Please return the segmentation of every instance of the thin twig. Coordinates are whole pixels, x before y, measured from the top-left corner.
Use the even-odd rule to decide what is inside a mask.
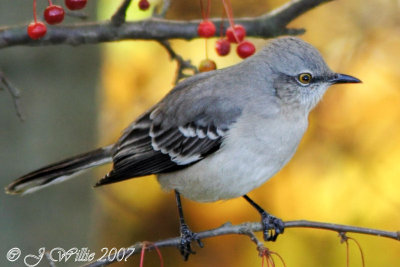
[[[328,223],[316,222],[304,220],[299,220],[297,221],[291,221],[285,222],[285,228],[290,228],[294,227],[299,228],[299,227],[306,228],[322,229],[336,231],[336,232],[357,233],[369,235],[373,235],[383,237],[394,239],[400,241],[400,232],[383,231],[375,229],[359,227],[343,225],[339,224]]]
[[[257,248],[261,248],[264,247],[263,242],[260,241],[256,236],[253,231],[249,230],[250,231],[243,231],[243,234],[248,235],[251,240],[252,241],[256,244]]]
[[[123,1],[117,10],[111,18],[111,23],[115,26],[119,26],[126,22],[126,12],[129,7],[130,3],[131,5],[131,0],[123,0]]]
[[[123,40],[145,40],[190,39],[197,38],[197,27],[200,20],[183,21],[160,19],[155,17],[146,20],[131,22],[126,22],[117,28],[112,22],[108,21],[79,23],[73,25],[52,27],[42,39],[36,40],[30,39],[26,33],[26,25],[14,27],[7,27],[0,29],[0,48],[21,45],[39,46],[65,44],[73,45],[90,44]],[[305,12],[321,4],[333,0],[297,0],[288,2],[288,3],[268,13],[258,17],[250,18],[243,18],[235,19],[236,23],[242,24],[246,29],[248,36],[264,38],[269,38],[284,35],[296,35],[304,33],[305,29],[289,29],[286,27],[288,23]],[[221,24],[221,19],[211,19],[217,25]],[[219,31],[218,29],[215,36],[219,36]]]
[[[186,69],[187,70],[192,70],[194,75],[194,73],[198,73],[198,70],[196,66],[192,65],[190,60],[185,60],[178,54],[173,50],[168,40],[159,40],[158,42],[166,49],[170,56],[171,60],[176,60],[178,65],[177,72],[175,80],[175,84],[177,84],[180,79],[190,76],[190,75],[185,74]]]
[[[309,228],[329,230],[341,233],[357,233],[382,237],[384,237],[400,241],[400,232],[393,232],[367,228],[344,225],[311,221],[303,220],[298,220],[296,221],[290,221],[284,222],[285,228]],[[218,236],[236,234],[249,236],[253,242],[254,242],[259,246],[258,242],[251,233],[262,231],[262,223],[252,222],[250,223],[245,223],[237,225],[232,225],[231,223],[227,223],[217,228],[196,233],[200,239],[204,239]],[[180,243],[180,237],[175,237],[151,243],[158,248],[167,247],[177,247]],[[83,266],[85,267],[93,267],[109,265],[115,261],[96,261]],[[143,242],[138,242],[129,248],[134,250],[133,255],[141,253]],[[124,258],[122,254],[116,257],[110,256],[111,259]],[[148,250],[153,250],[149,246]]]
[[[162,8],[159,15],[157,16],[161,17],[165,17],[167,12],[169,9],[171,2],[170,0],[163,0],[162,7]]]
[[[13,102],[15,107],[16,113],[20,120],[23,121],[24,119],[24,117],[21,110],[20,97],[20,93],[19,89],[14,86],[7,78],[4,74],[4,73],[0,71],[0,90],[3,87],[9,92],[13,99]]]

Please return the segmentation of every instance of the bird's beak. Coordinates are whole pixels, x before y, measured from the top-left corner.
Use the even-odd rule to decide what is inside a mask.
[[[338,73],[336,73],[332,79],[329,81],[333,84],[344,83],[361,83],[362,81],[352,76]]]
[[[334,77],[328,81],[331,82],[332,84],[341,83],[361,83],[361,81],[355,77],[348,75],[344,74],[336,73]]]

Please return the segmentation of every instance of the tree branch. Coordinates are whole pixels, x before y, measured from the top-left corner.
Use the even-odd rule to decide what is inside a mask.
[[[115,26],[119,26],[126,22],[126,12],[129,7],[130,3],[131,5],[131,0],[123,0],[123,1],[120,6],[112,17],[111,19],[111,23]]]
[[[360,227],[351,226],[338,224],[318,222],[303,220],[296,221],[291,221],[285,222],[285,228],[308,228],[321,229],[335,231],[339,233],[356,233],[384,237],[400,241],[400,231],[395,232],[379,230],[375,229]]]
[[[0,29],[0,48],[21,45],[39,46],[65,44],[73,45],[90,44],[133,39],[138,40],[153,40],[184,39],[189,40],[197,37],[197,27],[200,21],[198,20],[186,21],[168,20],[160,18],[151,18],[147,20],[135,22],[125,22],[116,27],[115,20],[120,21],[120,16],[126,9],[130,1],[125,0],[117,12],[112,21],[95,22],[87,23],[80,23],[72,25],[51,27],[45,37],[39,40],[31,40],[26,33],[26,25],[14,27],[7,27]],[[240,18],[235,20],[237,23],[242,24],[246,28],[248,36],[267,38],[283,35],[296,35],[304,33],[305,29],[289,29],[285,26],[291,21],[307,11],[321,4],[333,0],[294,0],[268,13],[258,17],[252,18]],[[217,24],[221,23],[221,19],[212,19]],[[219,35],[218,29],[216,35]]]
[[[162,8],[159,15],[157,16],[161,17],[165,17],[168,10],[169,9],[171,0],[163,0]]]
[[[374,229],[337,224],[318,222],[303,220],[299,220],[295,221],[290,221],[284,222],[286,229],[291,228],[309,228],[329,230],[337,232],[340,234],[347,233],[356,233],[384,237],[400,241],[400,231],[396,232],[385,231]],[[256,244],[258,248],[262,247],[261,242],[254,236],[254,232],[262,232],[262,223],[250,222],[237,225],[232,225],[231,223],[227,223],[217,228],[196,233],[200,239],[204,239],[218,236],[235,234],[238,235],[246,235]],[[146,246],[146,250],[152,250],[156,247],[160,248],[165,247],[177,247],[180,243],[180,237],[175,237],[151,243],[153,246]],[[104,261],[95,261],[83,266],[86,267],[94,267],[103,266],[111,264],[117,260],[112,261],[106,260]],[[141,253],[144,242],[139,242],[128,248],[135,250],[132,255]],[[117,259],[125,258],[122,253],[116,257],[110,256],[109,258]]]
[[[190,76],[186,74],[185,75],[185,70],[190,70],[194,73],[198,73],[198,68],[193,65],[192,65],[190,60],[185,60],[178,54],[173,50],[168,40],[160,40],[159,43],[166,49],[170,56],[171,60],[176,60],[178,65],[177,72],[175,80],[175,84],[177,84],[180,79]]]
[[[22,122],[24,119],[24,117],[21,110],[20,97],[20,92],[7,78],[4,74],[4,73],[0,71],[0,90],[4,88],[9,92],[13,99],[13,101],[17,115]]]

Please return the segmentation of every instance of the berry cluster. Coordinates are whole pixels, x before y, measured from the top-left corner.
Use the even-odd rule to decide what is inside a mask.
[[[51,25],[57,24],[62,22],[64,18],[65,12],[63,7],[58,5],[54,5],[51,0],[48,0],[49,5],[45,10],[43,15],[46,22]],[[30,38],[34,40],[39,39],[45,35],[47,31],[47,28],[45,24],[37,20],[36,4],[36,0],[33,0],[33,11],[34,21],[29,24],[27,28],[27,32]],[[82,9],[87,5],[87,0],[65,0],[65,5],[68,9],[73,10],[77,10]]]
[[[231,6],[230,1],[226,0],[222,0],[224,7],[226,13],[229,20],[230,25],[227,29],[225,33],[225,37],[223,37],[223,26],[221,23],[221,37],[216,41],[215,46],[216,51],[218,55],[223,56],[227,56],[230,52],[232,43],[238,44],[236,50],[237,55],[243,59],[248,57],[254,54],[256,50],[254,44],[248,41],[244,40],[246,36],[246,29],[241,25],[234,23],[233,18],[233,14]],[[210,0],[208,0],[207,10],[205,12],[203,6],[203,2],[204,1],[200,0],[201,12],[202,12],[203,20],[199,24],[197,30],[198,36],[205,38],[209,38],[214,36],[216,32],[216,27],[213,22],[208,19],[209,14],[210,10]],[[199,68],[200,72],[216,69],[216,64],[206,56],[206,59],[201,62]]]
[[[246,34],[246,30],[241,24],[237,24],[229,27],[226,31],[226,38],[221,37],[218,41],[217,39],[215,48],[218,55],[223,56],[227,55],[230,51],[230,47],[231,43],[237,43],[238,45],[236,51],[239,57],[243,58],[243,59],[253,55],[255,51],[255,47],[253,43],[244,40]]]

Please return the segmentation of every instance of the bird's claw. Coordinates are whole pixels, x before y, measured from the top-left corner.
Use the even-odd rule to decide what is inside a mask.
[[[195,240],[201,248],[204,246],[202,242],[199,238],[197,234],[197,233],[192,232],[186,224],[182,224],[181,227],[181,238],[179,246],[179,250],[185,261],[187,261],[190,254],[195,254],[195,250],[192,250],[191,243]]]
[[[263,227],[263,236],[265,241],[276,241],[278,235],[283,233],[284,231],[284,223],[282,220],[271,215],[266,212],[262,212],[262,218],[261,222]]]

